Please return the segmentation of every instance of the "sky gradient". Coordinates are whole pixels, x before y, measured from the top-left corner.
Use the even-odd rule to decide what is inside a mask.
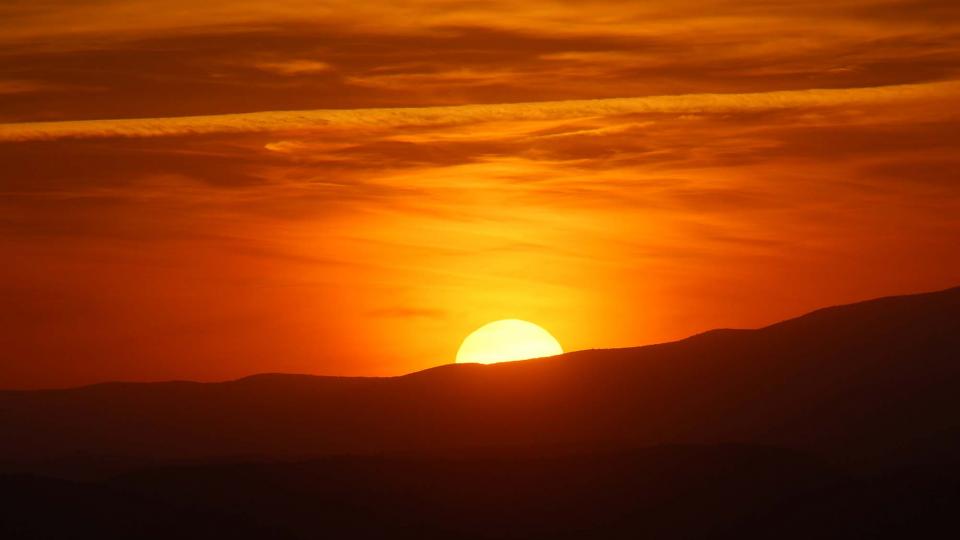
[[[569,350],[639,345],[675,339],[712,328],[761,326],[819,307],[878,296],[945,288],[960,283],[960,8],[954,1],[616,2],[467,2],[211,1],[9,0],[0,5],[0,264],[0,388],[63,386],[111,380],[227,379],[265,371],[346,375],[395,375],[452,361],[462,338],[491,319],[519,318],[543,325]]]

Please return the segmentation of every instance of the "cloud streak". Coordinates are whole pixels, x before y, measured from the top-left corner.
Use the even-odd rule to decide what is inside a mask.
[[[755,93],[670,95],[642,97],[497,104],[478,104],[458,106],[280,111],[182,117],[17,123],[0,124],[0,141],[29,141],[83,138],[137,138],[226,133],[255,133],[321,130],[340,127],[364,127],[377,128],[449,125],[502,121],[530,121],[653,113],[691,114],[773,110],[803,107],[824,107],[850,105],[893,104],[923,99],[947,98],[960,92],[960,81],[845,89],[819,89]]]

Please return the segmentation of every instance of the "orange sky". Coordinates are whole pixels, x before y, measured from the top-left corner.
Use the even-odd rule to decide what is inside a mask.
[[[109,380],[222,379],[266,371],[389,376],[452,361],[462,337],[487,321],[509,317],[531,320],[549,329],[567,350],[648,344],[713,328],[760,326],[822,306],[883,295],[943,288],[960,284],[960,3],[942,0],[603,2],[407,2],[8,0],[0,6],[0,329],[0,387],[61,386]]]

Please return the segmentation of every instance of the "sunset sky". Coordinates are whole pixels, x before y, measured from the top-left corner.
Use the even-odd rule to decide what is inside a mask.
[[[0,388],[50,387],[118,380],[222,380],[266,371],[345,375],[396,375],[453,361],[463,337],[490,320],[516,318],[542,324],[568,350],[641,345],[677,339],[715,327],[760,327],[825,305],[960,285],[960,2],[953,0],[639,1],[572,2],[217,0],[3,0],[0,11]]]

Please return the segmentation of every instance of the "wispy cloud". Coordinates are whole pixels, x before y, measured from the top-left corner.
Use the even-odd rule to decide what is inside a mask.
[[[304,59],[292,59],[294,60],[271,61],[258,62],[253,65],[258,69],[286,76],[307,75],[328,72],[334,68],[331,65],[323,61]]]
[[[29,93],[47,89],[48,85],[34,81],[22,80],[0,80],[0,95],[9,94]]]
[[[0,141],[18,141],[113,137],[156,137],[197,134],[320,130],[338,126],[381,127],[449,125],[511,120],[545,120],[647,113],[669,113],[682,114],[772,110],[796,107],[821,107],[854,104],[896,103],[902,101],[948,97],[960,91],[960,81],[866,88],[809,90],[730,94],[700,94],[527,103],[483,104],[461,106],[285,111],[165,118],[122,119],[56,122],[13,123],[0,125]]]

